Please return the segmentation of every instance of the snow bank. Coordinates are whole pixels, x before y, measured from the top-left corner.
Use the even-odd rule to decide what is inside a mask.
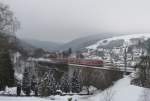
[[[0,95],[16,95],[17,89],[17,87],[10,87],[12,88],[7,87],[6,86],[5,91],[0,91]],[[21,91],[21,95],[26,95],[22,92],[24,91]],[[0,99],[0,101],[1,101],[1,100]]]
[[[6,87],[5,91],[0,91],[0,94],[3,95],[16,95],[16,87],[14,87],[10,88]]]

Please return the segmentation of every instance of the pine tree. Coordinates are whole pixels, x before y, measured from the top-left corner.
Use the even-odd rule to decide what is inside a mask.
[[[35,96],[38,96],[38,84],[36,84],[35,87],[34,92]]]
[[[81,90],[80,83],[79,74],[79,70],[75,70],[73,74],[73,76],[71,82],[71,89],[73,93],[79,93]]]
[[[57,87],[56,83],[57,84],[54,76],[52,71],[49,71],[47,74],[46,72],[42,80],[41,80],[38,90],[39,88],[39,93],[41,96],[45,96],[54,95],[56,94],[56,85]]]
[[[50,95],[55,95],[56,93],[56,81],[52,72],[52,74],[49,73],[48,78],[49,86],[48,84],[49,88],[50,93],[49,91]]]
[[[49,96],[49,91],[48,84],[48,80],[47,79],[43,79],[40,83],[38,87],[38,91],[41,97],[42,96]]]
[[[31,90],[34,92],[35,96],[38,96],[38,83],[35,75],[32,75],[31,82]]]
[[[31,88],[31,83],[29,69],[27,68],[26,67],[23,75],[23,81],[22,88],[24,92],[27,96],[30,96]]]
[[[61,90],[66,93],[70,92],[70,85],[69,78],[67,73],[65,73],[61,80]]]
[[[31,90],[34,91],[35,91],[35,86],[37,83],[35,76],[33,75],[31,79]]]
[[[11,87],[14,85],[14,72],[13,67],[10,56],[8,50],[1,50],[0,53],[0,90],[4,90],[6,86]]]

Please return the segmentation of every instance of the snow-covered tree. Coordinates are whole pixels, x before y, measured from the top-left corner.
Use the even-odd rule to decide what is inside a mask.
[[[73,74],[73,76],[71,80],[71,91],[74,93],[79,93],[81,90],[80,80],[79,75],[79,70],[75,70]]]
[[[41,96],[49,96],[49,90],[48,85],[48,81],[45,77],[39,84],[38,88],[38,92],[40,95]]]
[[[54,74],[51,70],[47,73],[44,74],[46,75],[44,75],[42,80],[41,81],[39,85],[39,92],[41,96],[47,96],[56,94],[56,85],[57,87],[56,83],[57,85],[54,75]]]
[[[50,95],[52,95],[56,94],[56,81],[54,76],[53,73],[49,73],[48,78],[49,86],[48,84],[49,89],[50,93],[49,91]]]
[[[34,93],[36,97],[38,94],[38,85],[37,80],[35,76],[36,75],[32,75],[31,82],[31,89]]]
[[[67,73],[65,73],[61,79],[61,90],[66,93],[70,92],[70,83],[69,78]]]

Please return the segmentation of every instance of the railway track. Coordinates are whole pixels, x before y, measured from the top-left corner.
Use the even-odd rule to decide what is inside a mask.
[[[118,67],[114,66],[116,67],[108,66],[99,67],[95,66],[83,65],[75,64],[69,64],[67,65],[73,66],[85,68],[90,68],[97,69],[110,70],[120,71],[124,72],[125,71],[124,67]],[[134,72],[135,71],[134,68],[128,67],[127,67],[126,71],[129,72]]]

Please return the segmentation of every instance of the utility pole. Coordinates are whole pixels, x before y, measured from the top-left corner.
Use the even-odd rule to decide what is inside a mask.
[[[124,53],[124,75],[128,74],[127,73],[127,46],[125,46]]]

